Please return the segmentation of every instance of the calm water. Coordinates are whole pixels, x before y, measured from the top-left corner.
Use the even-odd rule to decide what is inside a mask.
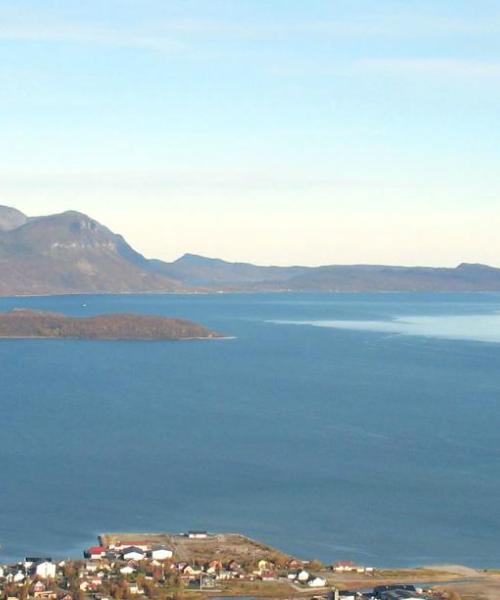
[[[165,314],[191,318],[238,338],[233,340],[180,342],[0,341],[1,410],[0,562],[32,554],[75,556],[103,530],[184,530],[189,528],[240,531],[304,557],[317,557],[327,561],[350,559],[378,566],[457,562],[486,567],[500,564],[500,351],[498,317],[500,295],[301,295],[109,296],[0,299],[0,310],[22,305],[78,315],[117,311]]]

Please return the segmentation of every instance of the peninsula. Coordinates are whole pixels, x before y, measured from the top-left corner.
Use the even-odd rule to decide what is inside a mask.
[[[186,320],[159,316],[124,314],[109,314],[87,317],[72,317],[57,313],[25,309],[15,309],[9,312],[0,313],[0,338],[73,338],[77,339],[154,340],[208,339],[221,337],[220,335],[198,324]]]
[[[134,598],[149,600],[207,600],[244,598],[286,600],[491,600],[499,598],[500,582],[496,571],[479,570],[458,565],[447,565],[392,569],[363,566],[348,560],[327,563],[317,560],[304,560],[237,533],[218,533],[196,530],[183,533],[108,533],[98,536],[99,544],[83,550],[84,560],[73,559],[58,561],[43,555],[31,555],[22,562],[0,565],[0,598],[11,600],[130,600]]]

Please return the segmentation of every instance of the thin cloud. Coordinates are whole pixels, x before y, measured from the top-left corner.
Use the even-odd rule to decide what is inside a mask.
[[[184,43],[168,37],[162,32],[157,33],[138,31],[113,29],[98,25],[89,25],[74,23],[41,22],[37,23],[21,23],[13,22],[9,23],[4,20],[0,25],[0,41],[23,42],[89,44],[110,46],[133,47],[165,52],[181,50],[186,47]]]
[[[355,62],[355,66],[362,69],[371,71],[397,75],[430,75],[460,77],[486,77],[488,78],[500,76],[500,62],[494,62],[470,60],[431,58],[384,59],[366,59]]]
[[[434,16],[416,17],[412,15],[368,15],[354,19],[327,19],[320,21],[285,22],[272,24],[256,20],[240,22],[221,19],[203,19],[183,18],[142,23],[132,28],[118,28],[96,22],[88,24],[69,20],[46,20],[35,14],[29,15],[3,11],[0,15],[0,40],[8,41],[55,42],[133,47],[163,51],[183,49],[187,38],[193,41],[212,38],[260,39],[272,39],[298,35],[315,36],[357,37],[361,36],[402,37],[441,34],[462,35],[483,35],[500,33],[500,18],[489,19],[481,18],[467,20]]]
[[[302,189],[391,188],[397,189],[415,187],[411,182],[368,178],[347,178],[329,177],[320,173],[313,175],[292,173],[285,169],[261,170],[250,171],[233,169],[225,171],[194,170],[165,172],[157,171],[102,171],[46,173],[26,172],[12,173],[0,172],[0,189],[31,188],[37,189],[44,187],[64,188],[69,187],[107,188],[172,189],[290,189],[295,190]]]

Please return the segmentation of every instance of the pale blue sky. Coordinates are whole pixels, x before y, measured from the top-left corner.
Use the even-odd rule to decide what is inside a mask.
[[[468,260],[500,265],[500,0],[81,0],[0,0],[0,202],[34,214],[76,209],[86,212],[123,234],[143,253],[171,260],[186,251],[265,263],[331,263],[372,262],[451,265]]]

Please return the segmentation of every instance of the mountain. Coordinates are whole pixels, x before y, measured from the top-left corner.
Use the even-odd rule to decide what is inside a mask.
[[[345,266],[332,266],[318,267],[298,276],[292,277],[285,282],[288,289],[298,291],[365,292],[395,292],[399,291],[414,292],[435,292],[452,291],[459,292],[482,291],[500,291],[500,270],[480,264],[462,264],[454,268],[404,267],[363,265]]]
[[[0,295],[91,293],[122,293],[204,291],[240,291],[259,292],[263,291],[332,292],[433,292],[456,291],[465,292],[500,291],[500,270],[486,265],[465,263],[453,268],[407,267],[376,265],[335,265],[316,267],[295,266],[287,267],[253,265],[249,263],[234,263],[187,253],[172,263],[146,258],[127,243],[122,236],[114,233],[87,215],[74,211],[39,217],[28,217],[13,208],[0,206]]]
[[[233,285],[237,287],[255,284],[259,285],[268,282],[276,283],[287,280],[291,277],[303,274],[310,270],[308,267],[289,267],[259,266],[248,263],[231,263],[220,259],[204,257],[192,254],[184,254],[182,257],[171,263],[154,260],[150,261],[149,268],[173,278],[181,280],[187,284],[197,286],[211,286],[222,284],[227,287]]]
[[[14,208],[8,207],[0,206],[0,231],[9,231],[17,228],[24,224],[28,221],[28,217],[21,212]]]
[[[123,238],[84,214],[72,211],[50,216],[27,218],[19,212],[7,207],[0,207],[0,222],[2,226],[0,233],[0,294],[5,295],[87,293],[164,292],[179,291],[186,288],[183,283],[147,269],[148,261],[127,244]]]
[[[186,254],[171,264],[153,260],[151,267],[188,285],[197,285],[229,291],[297,291],[312,292],[316,291],[333,292],[388,292],[405,291],[409,292],[476,291],[500,291],[500,269],[478,264],[462,264],[455,268],[409,267],[366,265],[338,265],[315,267],[265,267],[244,263],[232,263],[221,260]]]

